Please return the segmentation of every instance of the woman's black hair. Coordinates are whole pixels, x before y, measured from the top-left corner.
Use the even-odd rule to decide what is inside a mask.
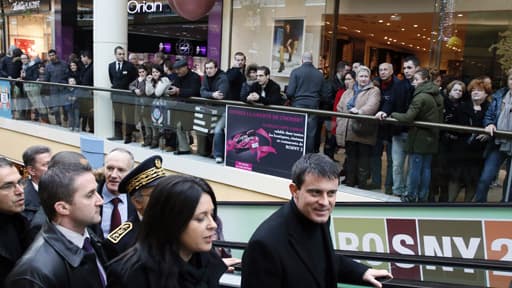
[[[197,177],[180,175],[171,175],[163,178],[159,181],[152,193],[145,211],[138,237],[139,243],[143,249],[157,266],[160,274],[163,281],[172,281],[176,271],[174,259],[179,252],[181,235],[185,230],[192,219],[201,196],[205,193],[210,196],[214,206],[214,220],[217,216],[217,205],[215,196],[213,190],[207,182]]]

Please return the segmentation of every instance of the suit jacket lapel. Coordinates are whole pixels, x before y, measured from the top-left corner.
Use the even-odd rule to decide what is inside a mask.
[[[301,260],[303,264],[308,270],[316,281],[317,285],[321,287],[321,280],[314,270],[312,265],[314,265],[313,260],[304,252],[312,249],[312,247],[308,247],[305,242],[301,240],[309,236],[303,234],[300,228],[300,224],[297,218],[294,214],[295,213],[292,208],[290,202],[287,208],[289,209],[288,213],[289,217],[289,222],[288,229],[289,241],[291,246]]]

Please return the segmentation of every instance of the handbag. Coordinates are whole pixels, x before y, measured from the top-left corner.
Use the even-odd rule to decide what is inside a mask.
[[[360,137],[365,137],[370,136],[376,133],[376,127],[377,129],[376,123],[373,122],[375,121],[368,120],[350,119],[349,122],[350,120],[351,129],[353,133]]]

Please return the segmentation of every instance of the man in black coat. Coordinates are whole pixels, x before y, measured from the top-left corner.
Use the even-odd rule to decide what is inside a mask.
[[[265,66],[261,66],[257,68],[257,73],[256,75],[257,79],[248,89],[247,93],[241,94],[241,100],[245,102],[252,103],[261,103],[267,105],[282,105],[281,89],[279,85],[274,81],[270,77],[270,69]]]
[[[226,99],[230,99],[229,93],[230,91],[229,81],[225,72],[218,68],[218,63],[214,60],[211,59],[206,61],[205,66],[205,72],[200,91],[201,97],[211,99],[215,99],[219,100]],[[213,152],[216,163],[224,163],[225,139],[225,134],[224,130],[225,126],[225,114],[224,112],[215,127],[213,143],[214,145]]]
[[[25,167],[30,177],[27,182],[24,190],[25,196],[25,209],[23,214],[29,223],[40,207],[40,202],[38,192],[38,185],[42,176],[47,170],[51,157],[51,151],[49,147],[41,145],[34,145],[26,149],[23,154],[22,157]]]
[[[115,89],[128,90],[129,88],[129,84],[137,78],[137,69],[133,64],[125,60],[125,51],[121,46],[117,46],[114,50],[116,60],[110,63],[108,68],[109,76],[112,86],[111,88]],[[131,142],[132,133],[135,129],[134,116],[134,107],[135,103],[127,104],[129,103],[121,103],[120,108],[114,109],[115,127],[114,136],[108,139],[111,140],[122,140],[122,126],[125,125],[125,145]],[[133,95],[127,93],[125,94],[113,94],[113,102],[121,101],[125,102],[130,99],[125,97],[133,97]],[[123,124],[123,113],[126,121]]]
[[[330,215],[335,204],[338,187],[338,166],[326,156],[322,154],[306,154],[293,165],[292,172],[292,182],[289,186],[292,196],[292,200],[279,209],[260,225],[251,237],[242,259],[243,266],[241,288],[262,287],[268,288],[281,287],[323,287],[330,288],[337,287],[337,282],[360,284],[366,282],[377,287],[381,287],[381,283],[377,281],[375,277],[392,277],[388,271],[371,269],[346,257],[334,253],[329,227]]]
[[[244,53],[240,52],[235,52],[233,60],[233,66],[226,71],[226,74],[229,81],[230,89],[229,98],[225,98],[225,100],[229,100],[240,101],[241,89],[243,84],[246,80],[245,73],[246,57]]]
[[[414,56],[408,56],[404,58],[403,69],[405,79],[398,84],[400,85],[395,85],[390,97],[384,98],[384,102],[381,109],[375,116],[378,119],[385,119],[394,112],[402,113],[406,113],[412,101],[414,89],[412,85],[413,77],[416,72],[420,67],[419,60]],[[391,127],[392,141],[393,181],[392,194],[396,196],[401,196],[406,194],[406,171],[405,166],[407,154],[406,150],[406,146],[408,135],[408,126],[394,125]]]
[[[82,131],[86,132],[88,127],[90,133],[94,133],[94,118],[92,92],[91,90],[84,90],[84,96],[79,99],[80,103],[80,116],[82,119]],[[80,54],[81,60],[83,67],[80,77],[79,81],[80,85],[87,86],[94,86],[93,69],[93,60],[91,52],[87,50],[83,50]]]
[[[171,97],[183,98],[196,97],[200,97],[201,80],[200,76],[196,73],[190,70],[188,66],[188,62],[184,59],[180,59],[174,63],[173,68],[176,74],[176,78],[173,84],[169,89],[167,94]],[[176,127],[177,144],[176,146],[177,150],[173,153],[177,155],[191,153],[190,148],[189,137],[187,137],[187,132],[183,130],[182,121],[177,121],[179,122],[171,124]],[[183,117],[191,117],[189,114]],[[180,113],[180,111],[176,111],[176,113]]]
[[[156,155],[148,158],[142,162],[127,175],[123,179],[119,185],[118,189],[120,193],[129,195],[131,201],[137,211],[137,215],[134,215],[115,230],[108,234],[104,242],[104,250],[110,260],[118,256],[136,243],[136,238],[140,223],[154,187],[161,178],[165,177],[166,173],[162,166],[162,158]]]
[[[26,247],[24,235],[26,228],[26,223],[24,218],[21,214],[24,208],[24,193],[21,184],[22,179],[18,171],[12,162],[4,158],[0,158],[0,288],[4,287],[3,283],[8,274],[13,268],[16,262],[22,255]]]
[[[80,163],[72,163],[49,169],[40,182],[40,189],[41,204],[50,221],[46,222],[31,246],[18,262],[7,278],[5,284],[8,288],[31,287],[58,287],[67,288],[94,287],[103,288],[106,284],[105,263],[106,259],[95,235],[86,226],[100,222],[100,208],[103,203],[102,199],[96,191],[96,181],[90,167],[86,167]]]

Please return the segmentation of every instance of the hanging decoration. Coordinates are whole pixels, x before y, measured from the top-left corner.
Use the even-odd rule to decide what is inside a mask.
[[[215,3],[215,0],[168,0],[169,5],[171,6],[172,10],[182,17],[188,20],[193,21],[197,20],[203,17],[208,14],[208,13],[213,7]]]
[[[439,40],[444,41],[448,41],[453,35],[454,27],[454,17],[455,5],[454,0],[440,0],[440,20],[439,29],[441,33],[439,33]]]

